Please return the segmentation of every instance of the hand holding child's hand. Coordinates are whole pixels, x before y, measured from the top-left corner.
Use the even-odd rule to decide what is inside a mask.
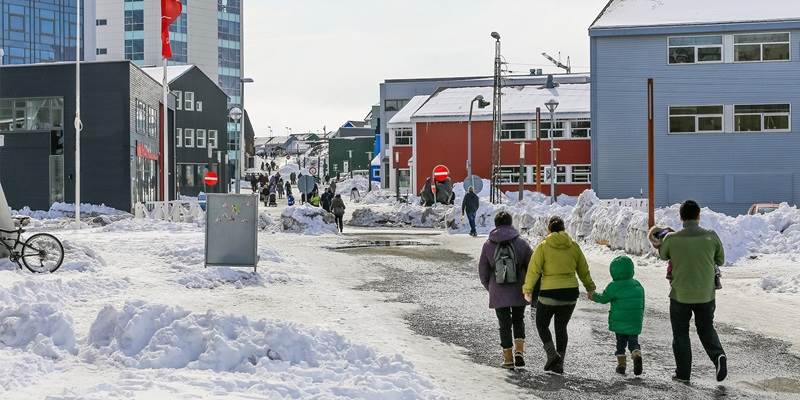
[[[527,302],[530,303],[532,302],[532,294],[530,293],[524,293],[524,297]]]

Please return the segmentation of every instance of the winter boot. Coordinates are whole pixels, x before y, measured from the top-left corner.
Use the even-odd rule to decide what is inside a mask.
[[[716,378],[718,382],[722,382],[727,376],[728,371],[727,370],[727,358],[725,354],[721,354],[723,355],[718,356],[717,361],[714,363],[716,368]]]
[[[631,357],[633,361],[634,365],[634,374],[637,376],[641,375],[643,371],[643,363],[641,351],[637,349],[631,352]]]
[[[561,357],[556,350],[553,342],[549,342],[544,344],[544,349],[546,353],[547,359],[544,368],[545,371],[554,371],[553,368],[561,361]]]
[[[616,373],[624,375],[626,374],[627,359],[626,355],[618,355],[616,356],[617,358],[618,364],[616,368]]]
[[[514,363],[515,367],[525,367],[524,354],[524,345],[525,339],[514,339]]]
[[[503,362],[501,366],[502,368],[507,369],[513,370],[515,362],[514,361],[514,352],[512,348],[507,348],[509,349],[503,349]]]
[[[552,372],[559,374],[563,374],[564,372],[564,367],[565,353],[559,353],[559,360],[555,363],[554,363],[552,368]]]

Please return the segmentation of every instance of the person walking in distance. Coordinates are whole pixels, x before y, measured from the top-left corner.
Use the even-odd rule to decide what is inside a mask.
[[[527,303],[522,294],[522,285],[532,251],[527,242],[523,239],[512,225],[512,218],[510,214],[501,210],[495,217],[495,228],[483,246],[479,261],[479,275],[482,286],[489,292],[489,308],[495,310],[499,325],[500,341],[503,357],[502,368],[509,369],[525,366],[524,355],[525,331],[524,315]]]
[[[602,293],[594,293],[592,300],[600,304],[611,304],[608,320],[608,329],[616,334],[616,350],[615,355],[618,361],[616,372],[620,374],[625,374],[627,365],[626,348],[631,351],[631,356],[634,366],[634,373],[637,377],[643,373],[643,367],[641,349],[639,342],[639,336],[642,330],[645,300],[645,292],[643,287],[634,277],[634,263],[628,256],[618,256],[610,263],[610,274],[613,280]]]
[[[332,201],[331,208],[334,215],[340,233],[343,232],[343,216],[346,208],[340,194],[336,194]]]
[[[541,288],[536,305],[535,318],[536,327],[547,356],[544,370],[561,374],[564,370],[564,363],[568,340],[567,327],[580,295],[577,277],[582,282],[587,291],[587,296],[591,299],[596,287],[591,277],[586,259],[580,248],[565,231],[564,221],[559,216],[553,216],[548,223],[548,234],[535,250],[528,267],[523,290],[526,300],[532,302],[535,285],[540,282]],[[554,318],[555,322],[555,345],[549,327]]]
[[[478,210],[480,205],[480,201],[478,197],[474,192],[474,187],[469,187],[468,191],[465,195],[462,201],[462,216],[466,213],[467,218],[470,226],[470,236],[476,237],[477,235],[475,220],[476,214]]]
[[[690,320],[694,314],[696,330],[705,351],[715,366],[717,381],[723,381],[727,376],[727,358],[714,327],[715,301],[715,267],[723,265],[725,261],[724,250],[718,235],[713,231],[700,228],[700,207],[695,201],[689,200],[680,205],[680,216],[684,229],[666,236],[658,248],[660,257],[671,262],[672,268],[672,275],[670,297],[670,318],[673,334],[673,351],[676,364],[674,380],[687,384],[691,379],[692,355],[689,331]]]

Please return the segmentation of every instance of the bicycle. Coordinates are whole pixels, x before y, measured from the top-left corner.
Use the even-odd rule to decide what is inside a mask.
[[[34,273],[53,273],[62,265],[64,257],[64,249],[62,244],[55,236],[45,233],[37,233],[22,241],[24,219],[15,218],[16,230],[8,230],[0,229],[0,234],[12,235],[16,235],[16,238],[12,238],[0,237],[0,245],[8,251],[10,261],[16,264],[21,269],[23,265],[29,270]],[[10,246],[9,242],[14,242]]]

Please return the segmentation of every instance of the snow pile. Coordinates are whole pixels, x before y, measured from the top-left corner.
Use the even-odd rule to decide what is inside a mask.
[[[800,274],[790,277],[768,276],[761,279],[760,285],[763,290],[770,293],[791,294],[796,294],[800,293]]]
[[[106,266],[105,260],[95,251],[91,247],[68,240],[64,240],[62,244],[64,248],[64,261],[59,270],[60,271],[95,272]]]
[[[292,398],[388,398],[405,399],[434,397],[431,383],[415,371],[412,365],[399,356],[389,357],[379,356],[368,347],[352,344],[335,332],[318,329],[305,329],[291,324],[261,320],[251,321],[245,317],[222,314],[210,311],[204,314],[193,313],[179,308],[136,301],[127,303],[119,310],[110,305],[102,309],[91,327],[87,342],[90,347],[85,353],[86,360],[93,361],[105,356],[127,367],[147,369],[189,369],[256,374],[276,386],[263,388],[274,394],[290,392]]]
[[[17,211],[12,210],[11,213],[17,215],[28,216],[32,218],[41,220],[46,219],[57,219],[70,217],[74,217],[75,211],[75,207],[74,203],[65,203],[57,202],[52,204],[48,211],[36,210],[32,210],[27,206]],[[94,217],[104,215],[125,216],[130,214],[104,205],[105,204],[97,205],[81,203],[81,216]]]
[[[353,177],[344,179],[336,183],[336,194],[340,194],[344,197],[349,197],[353,188],[357,188],[361,195],[368,193],[369,183],[368,178],[360,175],[357,175]],[[372,182],[372,187],[373,191],[380,190],[380,184],[377,182]]]
[[[301,168],[296,164],[292,163],[288,163],[278,168],[278,173],[282,176],[286,182],[290,177],[291,173],[295,173],[297,175],[301,174],[304,175],[310,175],[309,171],[305,168]]]
[[[272,216],[268,213],[261,211],[263,212],[259,212],[258,219],[258,226],[260,230],[265,231],[272,233],[275,233],[280,230],[280,226],[278,222],[274,220]]]
[[[338,229],[335,223],[335,217],[330,213],[319,207],[315,207],[308,204],[286,207],[281,214],[281,222],[282,230],[286,232],[300,233],[304,234],[315,235],[329,233],[338,233]]]
[[[77,349],[75,345],[75,337],[71,318],[50,304],[42,303],[27,304],[29,303],[10,303],[0,306],[0,345],[10,347],[19,348],[47,358],[58,359],[62,358],[67,354],[77,354]]]
[[[375,190],[365,193],[359,203],[363,205],[390,204],[388,205],[398,204],[396,193],[388,190]],[[410,202],[412,203],[417,204],[420,202],[412,200],[416,198],[411,197]]]
[[[175,281],[189,289],[213,289],[225,285],[232,285],[238,289],[249,286],[264,286],[264,281],[259,273],[256,273],[249,269],[236,269],[228,267],[212,267],[204,268],[200,265],[199,269],[189,272]],[[277,282],[280,280],[276,279],[272,282]],[[286,281],[289,281],[287,276]]]
[[[436,204],[431,207],[426,207],[414,204],[396,204],[390,207],[385,207],[377,208],[373,207],[367,208],[359,208],[353,211],[349,225],[364,227],[372,227],[376,226],[389,227],[443,228],[445,225],[445,217],[454,207],[440,204]]]
[[[204,225],[205,220],[195,223],[182,223],[160,220],[148,219],[129,218],[123,220],[117,221],[98,229],[102,232],[146,232],[163,231],[172,232],[199,231]]]

